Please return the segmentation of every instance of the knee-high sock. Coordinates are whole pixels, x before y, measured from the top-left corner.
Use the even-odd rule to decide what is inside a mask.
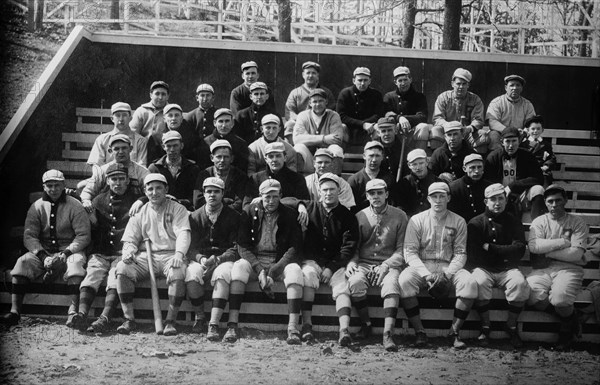
[[[96,294],[96,290],[91,287],[83,287],[80,289],[79,300],[79,312],[85,316],[89,313],[89,310],[95,298]]]
[[[354,305],[360,318],[362,324],[369,325],[371,324],[368,309],[367,295],[359,297],[352,297],[352,302]]]
[[[119,299],[117,292],[117,289],[112,288],[107,290],[105,299],[104,308],[102,312],[102,316],[103,316],[110,320],[111,317],[114,309],[115,309]]]
[[[20,314],[25,295],[27,291],[30,281],[28,278],[23,277],[19,276],[12,277],[11,311],[13,313]]]
[[[166,319],[166,322],[175,322],[181,305],[183,301],[185,294],[185,282],[182,280],[175,280],[169,284],[168,290],[169,302],[169,307]]]
[[[402,298],[401,302],[409,322],[415,331],[416,332],[423,332],[424,330],[420,317],[420,310],[418,301],[417,297],[411,297],[407,298]]]
[[[122,273],[117,276],[117,290],[121,304],[122,309],[125,319],[135,320],[134,315],[133,301],[135,289],[135,285],[133,281]]]
[[[531,218],[532,220],[545,213],[547,210],[544,200],[543,196],[541,195],[537,195],[532,199]]]
[[[454,312],[454,317],[452,323],[452,331],[458,334],[467,317],[474,301],[474,299],[457,298],[455,307]]]
[[[212,299],[212,305],[210,321],[209,323],[213,325],[219,325],[220,320],[224,311],[229,295],[230,288],[228,283],[222,279],[218,279],[215,283],[213,291]]]
[[[204,289],[202,285],[198,282],[194,281],[190,281],[185,283],[188,296],[191,304],[194,310],[196,320],[204,319]]]
[[[479,315],[482,327],[485,328],[489,328],[490,326],[490,320],[489,309],[490,301],[488,300],[484,300],[480,301],[476,301],[475,306]]]
[[[79,284],[83,281],[83,277],[70,277],[67,281],[67,290],[71,299],[71,303],[69,307],[68,314],[72,314],[77,313],[79,306]]]
[[[345,294],[340,294],[336,299],[336,309],[339,320],[340,329],[348,329],[350,324],[351,314],[351,300],[349,295]]]
[[[289,317],[288,330],[298,330],[302,302],[303,292],[303,287],[297,284],[290,284],[287,288],[287,297]]]
[[[239,318],[239,313],[243,299],[246,284],[241,281],[235,280],[232,281],[230,286],[229,305],[229,314],[228,327],[237,327],[238,322]]]
[[[506,324],[508,328],[515,328],[517,325],[517,320],[519,316],[523,309],[524,303],[525,302],[510,302],[508,308],[509,306],[509,311],[507,320]]]
[[[384,324],[384,332],[390,331],[393,332],[397,316],[398,311],[399,299],[399,295],[390,295],[386,297],[385,296],[383,305],[384,309],[384,317],[385,315]]]
[[[311,287],[303,287],[302,314],[302,320],[303,324],[312,324],[312,309],[314,301],[315,293],[315,289]]]

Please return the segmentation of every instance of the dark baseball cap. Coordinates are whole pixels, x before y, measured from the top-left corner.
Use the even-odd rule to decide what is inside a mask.
[[[166,82],[162,81],[155,81],[151,84],[150,91],[151,92],[157,88],[164,88],[169,92],[170,89],[168,84]]]
[[[563,186],[560,185],[555,183],[548,186],[545,190],[543,195],[544,197],[545,198],[550,195],[554,194],[559,193],[564,197],[568,196],[567,195],[566,191]]]

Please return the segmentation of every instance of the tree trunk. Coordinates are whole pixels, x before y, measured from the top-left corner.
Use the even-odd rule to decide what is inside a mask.
[[[28,11],[27,16],[28,30],[31,32],[35,31],[35,1],[37,0],[28,0]]]
[[[444,16],[443,37],[442,49],[449,50],[460,50],[460,29],[461,7],[461,0],[445,0]]]
[[[120,18],[119,13],[120,13],[119,6],[119,0],[111,0],[111,5],[110,18],[116,20]],[[111,25],[111,29],[116,30],[121,30],[120,23],[116,22]],[[127,6],[127,4],[124,5]]]
[[[277,0],[279,11],[278,23],[279,35],[279,42],[291,42],[291,22],[292,12],[291,7],[290,0]]]
[[[401,46],[404,48],[412,48],[413,44],[415,27],[414,26],[417,10],[416,6],[417,4],[417,0],[408,0],[406,3],[406,9],[402,24],[402,37]]]
[[[37,8],[35,12],[35,29],[37,30],[41,30],[43,25],[44,9],[44,0],[37,0]]]
[[[580,44],[579,47],[579,55],[577,56],[583,57],[587,57],[591,56],[591,50],[592,49],[588,50],[588,44]],[[588,15],[592,16],[593,10],[593,2],[582,1],[582,8],[586,10]],[[581,11],[580,20],[580,26],[589,26],[589,23],[583,11]],[[589,37],[589,30],[582,30],[580,40],[583,41],[587,41]]]

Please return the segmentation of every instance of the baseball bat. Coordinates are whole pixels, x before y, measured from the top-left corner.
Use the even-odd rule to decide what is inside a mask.
[[[163,330],[163,325],[158,292],[155,273],[153,267],[153,258],[151,248],[151,244],[149,239],[145,239],[146,250],[147,254],[147,259],[150,276],[151,288],[151,295],[152,299],[153,311],[155,330],[157,334],[162,334]]]
[[[400,182],[399,181],[402,177],[402,172],[404,155],[406,146],[407,136],[408,135],[404,134],[401,136],[403,140],[402,141],[401,151],[398,168],[396,178],[396,182]]]

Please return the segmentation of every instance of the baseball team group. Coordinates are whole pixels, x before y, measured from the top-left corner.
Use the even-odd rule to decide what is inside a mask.
[[[456,298],[449,338],[455,349],[466,347],[459,333],[472,308],[482,321],[478,344],[488,344],[491,333],[490,306],[494,286],[502,289],[508,302],[505,329],[515,347],[522,346],[516,322],[525,305],[556,314],[561,319],[557,349],[567,349],[581,326],[573,303],[582,286],[588,228],[582,220],[566,211],[567,191],[551,179],[556,160],[551,145],[543,136],[543,119],[521,94],[526,82],[519,74],[504,77],[506,93],[493,99],[485,112],[482,100],[468,89],[473,76],[466,68],[453,71],[451,89],[437,96],[431,125],[425,95],[414,89],[410,68],[399,66],[392,72],[395,89],[383,95],[371,86],[371,71],[364,66],[354,69],[351,86],[342,89],[337,98],[320,83],[320,64],[310,61],[302,65],[303,84],[289,92],[283,118],[278,114],[272,89],[259,80],[258,63],[251,61],[241,64],[242,83],[231,91],[229,108],[215,108],[215,88],[201,83],[196,90],[197,109],[184,113],[178,104],[169,103],[170,87],[165,81],[154,81],[150,88],[150,100],[133,111],[128,103],[116,102],[111,107],[113,130],[98,136],[88,157],[93,176],[68,189],[61,170],[48,170],[42,175],[43,196],[32,204],[26,216],[23,242],[28,252],[18,259],[12,271],[11,311],[0,318],[3,324],[18,325],[29,283],[40,278],[47,283],[64,278],[70,300],[67,327],[100,334],[109,330],[118,303],[125,318],[115,331],[126,335],[137,329],[133,303],[136,285],[154,275],[167,279],[169,305],[162,334],[177,335],[178,312],[184,300],[196,311],[192,332],[206,334],[207,340],[234,343],[239,337],[238,321],[247,283],[257,281],[264,294],[273,298],[273,283],[284,282],[288,307],[287,343],[294,345],[313,340],[312,312],[316,289],[329,285],[339,321],[339,345],[345,346],[372,333],[367,291],[378,286],[383,302],[383,348],[389,352],[399,349],[393,338],[398,309],[402,306],[416,337],[416,347],[429,343],[420,315],[419,294],[427,292],[435,299]],[[345,150],[351,147],[363,148],[364,167],[347,178],[341,176]],[[87,315],[101,286],[106,290],[103,313],[92,322]],[[518,267],[528,248],[532,269],[526,277]],[[352,306],[362,325],[356,335],[349,332]],[[529,211],[532,219],[527,240],[520,215]],[[227,330],[218,328],[228,304]],[[213,297],[210,313],[204,311],[205,295]]]

